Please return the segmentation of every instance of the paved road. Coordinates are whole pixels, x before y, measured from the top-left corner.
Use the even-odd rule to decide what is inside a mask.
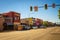
[[[34,29],[23,31],[15,31],[7,32],[3,32],[1,33],[0,31],[0,40],[60,40],[60,27],[49,27],[51,28],[41,29]]]

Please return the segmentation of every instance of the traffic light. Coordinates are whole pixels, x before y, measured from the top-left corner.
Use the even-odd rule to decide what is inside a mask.
[[[52,6],[54,9],[56,5],[55,4],[54,2],[52,5]]]
[[[60,9],[59,8],[58,13],[59,11],[58,16],[60,20]]]
[[[60,16],[60,9],[58,11]]]
[[[59,18],[60,20],[60,16],[59,14]]]
[[[58,15],[59,20],[60,19],[60,15]]]
[[[46,11],[48,7],[46,3],[44,7],[45,7],[45,9]]]
[[[38,11],[38,6],[34,6],[34,11]]]
[[[30,6],[30,11],[34,11],[32,9],[32,6]]]

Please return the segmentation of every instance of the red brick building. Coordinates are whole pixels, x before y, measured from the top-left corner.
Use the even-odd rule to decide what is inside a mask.
[[[17,24],[15,23],[20,24],[20,13],[15,12],[11,11],[7,13],[3,13],[4,19],[5,17],[5,22],[9,24],[10,23]]]
[[[2,14],[0,14],[0,31],[2,31],[4,27],[3,26],[4,19]]]
[[[3,12],[3,16],[5,21],[4,22],[4,30],[18,30],[20,27],[17,26],[20,25],[20,13],[15,12],[11,11],[10,12],[4,13]]]

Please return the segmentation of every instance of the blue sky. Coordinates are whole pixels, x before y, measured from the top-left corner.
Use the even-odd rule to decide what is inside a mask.
[[[58,11],[60,7],[59,5],[59,7],[51,8],[53,7],[48,7],[48,9],[46,10],[43,8],[38,8],[38,12],[35,12],[34,9],[31,13],[30,9],[30,6],[34,6],[32,7],[36,6],[40,7],[38,6],[44,6],[44,4],[52,5],[53,3],[58,4],[60,4],[60,1],[58,0],[0,0],[0,13],[12,11],[15,11],[21,13],[21,18],[26,18],[31,17],[43,19],[44,21],[48,21],[55,22],[59,21],[57,14],[58,16]],[[30,16],[29,17],[29,15],[30,15]]]

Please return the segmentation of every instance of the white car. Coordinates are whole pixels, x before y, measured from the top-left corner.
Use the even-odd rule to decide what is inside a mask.
[[[24,25],[23,24],[23,29],[28,30],[30,29],[30,26]]]
[[[43,25],[41,26],[39,27],[41,28],[45,28],[47,27]]]
[[[34,29],[35,29],[39,28],[36,26],[31,27]]]

